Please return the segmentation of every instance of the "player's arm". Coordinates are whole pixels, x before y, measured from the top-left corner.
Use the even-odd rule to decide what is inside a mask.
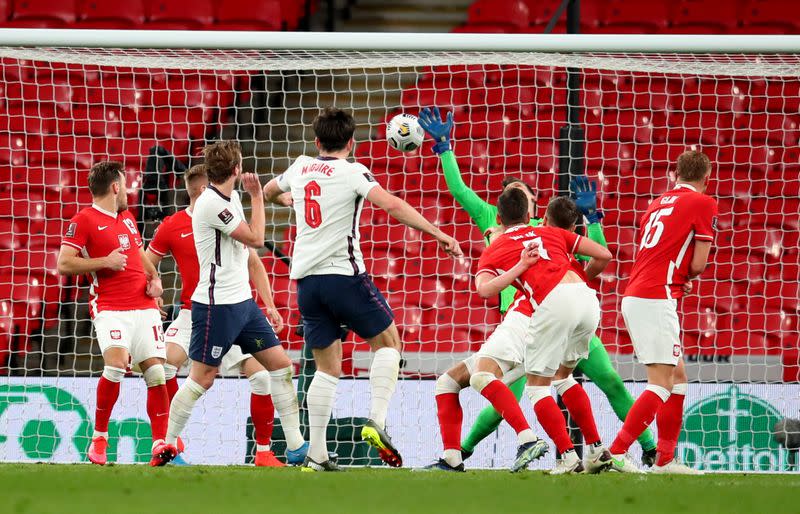
[[[451,194],[460,206],[466,211],[476,224],[482,233],[496,224],[496,208],[483,200],[471,189],[465,184],[450,143],[450,133],[453,126],[453,116],[451,111],[447,113],[446,122],[442,120],[438,107],[434,107],[433,110],[426,108],[419,113],[419,124],[436,142],[433,148],[434,152],[439,155],[446,183]]]
[[[694,231],[694,251],[692,259],[689,264],[688,275],[689,279],[697,277],[704,271],[707,264],[710,251],[716,229],[716,221],[718,213],[718,207],[716,201],[707,196],[701,196],[702,201],[699,201],[694,209],[694,213],[696,217],[692,227]]]
[[[280,332],[283,328],[283,320],[278,311],[275,305],[271,287],[267,273],[262,261],[259,258],[254,249],[249,249],[248,264],[249,277],[255,286],[257,293],[265,305],[267,312],[267,316],[271,323],[275,332]]]
[[[692,279],[700,275],[706,268],[711,247],[711,241],[695,240],[693,257],[689,265],[688,274],[689,279]]]
[[[153,298],[159,298],[163,293],[163,289],[160,277],[155,266],[148,257],[144,249],[140,247],[139,250],[139,254],[147,280],[147,284],[146,291],[147,295]]]
[[[234,239],[251,248],[260,248],[264,246],[265,219],[264,204],[264,198],[259,180],[257,175],[253,173],[244,173],[242,176],[242,184],[246,192],[250,195],[251,201],[251,218],[249,224],[245,221],[241,220],[234,230],[229,235]]]
[[[510,269],[500,274],[496,274],[494,270],[484,268],[479,270],[476,276],[476,288],[479,295],[483,298],[489,298],[495,296],[508,287],[539,259],[539,251],[538,246],[531,246],[521,251],[520,260]]]
[[[162,256],[152,251],[152,250],[149,246],[145,253],[147,258],[156,269],[159,265],[163,258]]]
[[[573,199],[587,222],[586,229],[586,236],[591,240],[596,242],[606,248],[607,244],[600,221],[602,218],[602,213],[597,206],[597,182],[589,180],[587,176],[579,176],[572,179],[571,183],[571,187],[573,194]],[[582,261],[588,261],[590,257],[582,255],[577,255],[576,258]]]
[[[461,256],[462,252],[457,241],[451,237],[445,234],[438,228],[431,223],[415,209],[402,199],[388,192],[379,185],[374,185],[369,191],[366,196],[368,200],[388,213],[391,217],[408,226],[428,234],[438,241],[441,248],[450,255],[455,256]]]
[[[85,258],[79,255],[79,249],[67,244],[61,245],[57,261],[57,270],[59,274],[67,276],[86,274],[99,271],[103,269],[110,269],[114,271],[120,271],[125,269],[127,264],[127,256],[123,253],[121,248],[117,248],[105,257],[95,258]]]
[[[293,202],[293,199],[290,191],[284,191],[279,187],[278,178],[272,178],[263,188],[264,201],[287,207],[292,206]]]
[[[585,268],[585,271],[589,280],[596,278],[608,265],[612,257],[612,255],[608,249],[594,241],[584,237],[579,237],[575,250],[575,253],[586,256],[590,258]]]

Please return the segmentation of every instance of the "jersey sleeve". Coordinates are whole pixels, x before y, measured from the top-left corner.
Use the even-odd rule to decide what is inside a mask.
[[[86,246],[88,240],[89,228],[89,222],[79,213],[72,218],[62,239],[61,244],[69,246],[80,251]]]
[[[202,222],[207,224],[212,228],[219,230],[228,236],[244,221],[232,204],[212,196],[212,200],[205,205],[201,212],[193,214]]]
[[[157,255],[163,257],[170,253],[170,244],[171,238],[169,234],[169,228],[171,217],[168,217],[162,222],[156,230],[152,239],[149,244],[148,249]]]
[[[703,196],[701,202],[697,202],[695,209],[695,218],[693,224],[694,236],[695,240],[713,242],[716,229],[718,209],[717,203],[712,197]]]
[[[362,197],[366,197],[372,188],[376,187],[378,184],[369,170],[363,164],[356,163],[353,168],[351,174],[348,176],[350,185],[355,193]]]
[[[298,162],[300,159],[299,157],[286,171],[277,177],[277,185],[280,190],[284,192],[289,192],[291,189],[291,180],[294,176],[298,167]]]
[[[441,154],[440,158],[444,173],[445,181],[451,194],[458,203],[468,214],[476,224],[484,237],[488,229],[497,225],[497,211],[496,207],[484,201],[471,189],[465,184],[453,152],[448,151]]]

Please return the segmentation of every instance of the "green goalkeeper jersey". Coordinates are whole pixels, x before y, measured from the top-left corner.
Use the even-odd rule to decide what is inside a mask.
[[[453,151],[447,151],[440,155],[446,183],[450,192],[454,198],[473,220],[483,235],[488,246],[487,230],[499,226],[498,219],[497,207],[483,200],[472,190],[464,182]],[[605,247],[607,244],[600,223],[595,223],[587,225],[587,234],[589,238]],[[505,313],[513,302],[516,290],[512,285],[500,292],[500,307],[501,313]],[[531,226],[537,226],[543,221],[538,218],[533,218],[529,221]],[[582,260],[589,260],[582,256],[577,257]]]

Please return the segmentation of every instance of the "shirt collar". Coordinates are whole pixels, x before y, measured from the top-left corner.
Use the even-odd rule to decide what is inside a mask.
[[[692,191],[697,192],[697,190],[693,185],[685,183],[680,183],[676,184],[675,189],[684,188],[688,189]]]
[[[214,186],[214,185],[210,184],[206,187],[210,190],[214,192],[218,195],[225,200],[229,202],[232,201],[230,197],[225,195],[218,189]]]
[[[340,160],[339,158],[330,156],[319,156],[315,158],[318,160],[325,161],[329,161]]]
[[[114,213],[106,210],[98,206],[98,205],[94,203],[93,202],[92,207],[98,211],[106,215],[116,219],[118,217],[118,213]]]
[[[531,227],[527,224],[520,224],[507,228],[505,232],[513,232],[522,229]]]
[[[187,207],[185,210],[186,213],[191,219],[193,214],[191,208]]]

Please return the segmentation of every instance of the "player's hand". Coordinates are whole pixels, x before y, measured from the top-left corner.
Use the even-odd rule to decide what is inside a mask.
[[[693,289],[693,284],[691,281],[687,281],[683,286],[683,291],[685,295],[690,295]]]
[[[156,298],[157,309],[158,308],[160,316],[162,321],[166,320],[167,314],[163,307],[164,306],[164,302],[163,298],[159,296],[159,297]]]
[[[146,294],[152,298],[159,298],[163,293],[163,287],[160,278],[157,277],[152,279],[147,282],[146,290]]]
[[[282,206],[287,207],[291,207],[293,204],[293,199],[290,191],[282,194],[275,199],[275,203]]]
[[[519,263],[526,268],[529,268],[538,262],[539,258],[539,249],[538,245],[530,245],[523,249],[520,255],[520,259]]]
[[[122,271],[126,269],[127,263],[127,255],[122,252],[124,251],[120,248],[116,248],[105,258],[106,262],[106,267],[114,271]]]
[[[580,211],[590,224],[599,222],[602,217],[602,213],[597,209],[597,182],[593,180],[589,180],[587,176],[577,176],[571,180],[572,197]]]
[[[260,182],[258,176],[254,173],[243,173],[241,179],[242,185],[245,191],[253,198],[257,197],[262,195],[262,190]]]
[[[452,111],[448,112],[445,120],[443,121],[438,106],[431,109],[426,107],[418,114],[418,121],[423,130],[433,138],[436,143],[433,147],[434,152],[439,155],[447,151],[451,150],[450,137],[451,130],[453,126],[453,115]]]
[[[442,234],[437,240],[441,249],[451,256],[456,257],[460,257],[464,255],[460,247],[458,242],[453,238],[444,234]]]
[[[278,310],[275,306],[267,307],[266,311],[267,317],[275,333],[280,333],[283,329],[284,323],[283,319]]]

